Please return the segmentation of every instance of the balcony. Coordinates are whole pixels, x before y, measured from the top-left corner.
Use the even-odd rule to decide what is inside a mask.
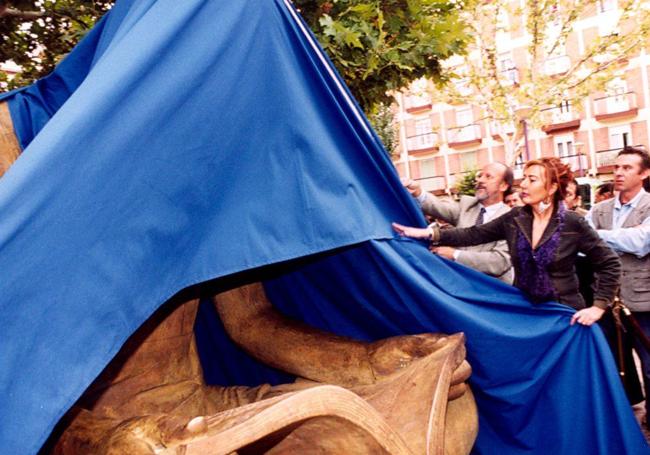
[[[519,73],[516,67],[511,68],[500,71],[500,74],[505,85],[513,85],[519,83]]]
[[[512,124],[504,125],[503,123],[496,121],[490,121],[490,133],[494,139],[498,139],[505,135],[511,135],[515,133],[515,129]]]
[[[446,180],[445,176],[437,176],[433,176],[425,177],[414,179],[420,183],[423,191],[439,193],[443,192],[446,188]]]
[[[426,95],[410,95],[405,98],[405,106],[406,112],[411,113],[416,113],[431,110],[432,108],[431,98]]]
[[[589,168],[588,159],[584,154],[573,154],[559,157],[562,162],[570,167],[571,170],[578,176],[582,177]]]
[[[596,166],[598,172],[613,172],[616,159],[617,155],[622,150],[622,146],[617,148],[615,148],[604,150],[600,150],[596,151]],[[639,145],[634,146],[643,148],[645,146]]]
[[[564,106],[547,109],[541,111],[543,125],[542,130],[546,133],[554,133],[565,130],[576,129],[580,127],[580,123],[581,121],[577,113],[573,112],[568,105],[562,105]]]
[[[615,163],[616,158],[618,153],[623,149],[619,148],[612,149],[602,150],[596,152],[596,166],[599,172],[607,172],[608,170],[612,170]]]
[[[461,127],[451,128],[447,130],[447,142],[450,147],[462,147],[480,144],[482,139],[480,124],[471,124]]]
[[[594,114],[597,121],[616,120],[629,117],[635,117],[638,113],[638,109],[636,93],[631,91],[626,93],[607,96],[599,98],[594,100]]]
[[[544,65],[544,71],[547,76],[553,76],[565,74],[569,71],[571,63],[570,58],[566,55],[561,55],[563,56],[552,57],[545,60]]]
[[[429,133],[419,134],[418,135],[407,137],[407,149],[409,153],[416,152],[429,151],[438,147],[439,142],[438,138],[438,134],[433,132]]]

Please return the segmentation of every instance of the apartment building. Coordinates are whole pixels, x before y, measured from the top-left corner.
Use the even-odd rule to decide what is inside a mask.
[[[522,165],[526,160],[548,156],[557,156],[570,165],[578,177],[607,181],[612,179],[613,163],[617,153],[624,145],[650,145],[650,56],[644,48],[628,59],[626,65],[608,85],[605,91],[594,93],[584,100],[579,108],[566,102],[548,108],[543,115],[543,126],[536,129],[524,124],[525,139],[515,164],[515,177],[520,177]],[[393,161],[401,176],[419,180],[425,189],[438,194],[449,193],[459,179],[467,172],[494,161],[505,161],[505,147],[498,134],[503,125],[487,120],[479,107],[470,104],[456,105],[441,103],[431,97],[427,88],[428,80],[414,82],[408,92],[398,94],[399,155]],[[619,11],[616,0],[603,0],[575,23],[566,45],[544,60],[543,69],[547,75],[563,75],[584,52],[585,45],[596,36],[623,32],[612,28]],[[527,41],[523,31],[518,34],[502,34],[503,44],[499,46],[498,65],[502,75],[513,84],[517,84],[521,69],[530,64],[525,47]],[[471,89],[456,86],[460,90]]]

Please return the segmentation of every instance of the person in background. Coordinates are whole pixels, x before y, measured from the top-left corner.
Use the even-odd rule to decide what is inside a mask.
[[[579,193],[579,185],[576,179],[572,179],[567,185],[566,191],[566,195],[564,201],[568,209],[573,211],[582,216],[587,216],[585,215],[589,212],[582,207],[582,197]]]
[[[598,186],[596,191],[595,198],[595,203],[599,203],[606,200],[610,199],[614,197],[614,186],[613,182],[607,182]]]
[[[620,296],[623,302],[630,310],[646,336],[650,336],[650,194],[644,190],[644,182],[650,175],[650,156],[648,152],[638,147],[624,147],[616,158],[614,188],[619,193],[616,197],[596,204],[587,216],[587,220],[597,231],[599,235],[620,257],[623,272],[620,290]],[[641,360],[646,400],[646,412],[650,411],[650,355],[639,340],[635,338],[635,348]]]
[[[588,326],[599,320],[614,299],[620,282],[621,265],[618,256],[599,236],[583,217],[565,208],[566,187],[573,177],[569,167],[554,157],[529,161],[525,166],[520,190],[525,207],[517,207],[488,223],[472,227],[441,230],[434,227],[416,228],[393,223],[394,231],[403,236],[430,241],[434,245],[444,245],[459,246],[506,240],[515,270],[515,285],[534,303],[556,301],[578,310],[571,318],[571,325],[576,323]],[[575,270],[575,262],[579,253],[584,254],[593,265],[597,278],[595,286],[593,306],[586,308],[584,300],[578,290],[578,281]]]
[[[521,197],[519,191],[512,191],[510,194],[506,195],[504,200],[505,204],[509,206],[511,208],[518,206],[523,206],[525,205],[521,199]]]
[[[509,167],[502,163],[492,163],[483,167],[477,175],[475,189],[475,196],[462,195],[459,201],[455,201],[439,198],[423,190],[418,182],[413,180],[404,180],[403,185],[418,202],[424,214],[443,220],[455,227],[466,227],[483,224],[511,210],[503,201],[505,196],[510,190],[514,179],[512,171]],[[466,248],[453,248],[446,246],[435,247],[431,250],[439,255],[495,277],[509,284],[513,283],[513,273],[507,246],[504,241],[492,241]]]

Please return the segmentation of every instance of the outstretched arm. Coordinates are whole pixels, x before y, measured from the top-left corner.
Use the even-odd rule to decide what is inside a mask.
[[[399,235],[420,240],[429,240],[435,245],[458,246],[466,246],[477,245],[505,239],[506,218],[510,216],[509,212],[485,224],[464,228],[453,228],[441,230],[437,227],[418,228],[402,225],[398,223],[392,223],[392,227]]]
[[[260,283],[254,283],[219,294],[212,299],[227,331],[235,342],[252,355],[266,364],[299,376],[319,382],[348,386],[374,383],[378,377],[389,374],[409,364],[412,360],[429,354],[439,347],[438,342],[445,336],[431,334],[395,337],[373,343],[363,342],[321,331],[283,316],[270,304]]]

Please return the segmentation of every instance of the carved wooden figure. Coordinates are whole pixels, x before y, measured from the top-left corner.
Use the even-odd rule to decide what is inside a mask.
[[[278,386],[240,387],[211,387],[203,383],[192,330],[197,305],[196,301],[187,302],[176,309],[158,314],[144,325],[128,342],[118,356],[88,390],[66,418],[67,427],[54,450],[55,454],[129,454],[298,453],[323,453],[460,454],[469,453],[477,432],[477,415],[472,395],[464,382],[470,374],[461,334],[446,336],[431,334],[395,337],[373,343],[364,343],[322,332],[286,318],[275,311],[266,298],[260,284],[252,284],[217,295],[214,300],[229,335],[246,350],[264,362],[300,376],[295,383]]]
[[[119,353],[63,419],[48,446],[54,454],[91,454],[95,455],[268,453],[273,454],[315,453],[324,454],[468,454],[477,434],[477,412],[471,392],[464,382],[472,372],[466,360],[463,335],[427,334],[395,337],[371,343],[365,343],[323,332],[284,317],[271,306],[260,284],[256,283],[222,293],[214,297],[214,303],[228,333],[235,342],[262,362],[298,376],[297,382],[280,386],[238,387],[205,386],[194,340],[193,328],[198,303],[195,299],[173,308],[163,307],[131,337]],[[0,103],[0,177],[18,157],[19,149],[6,103]]]

